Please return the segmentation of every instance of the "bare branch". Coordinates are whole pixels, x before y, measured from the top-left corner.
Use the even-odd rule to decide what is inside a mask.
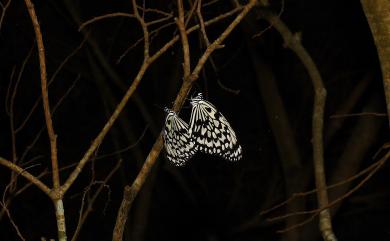
[[[80,25],[78,30],[79,32],[81,31],[87,26],[98,21],[109,18],[122,17],[135,18],[134,14],[125,13],[121,12],[117,12],[115,13],[111,13],[103,15],[96,17],[93,18],[85,22]]]
[[[0,2],[1,6],[0,7],[2,8],[2,12],[0,16],[0,30],[1,30],[5,15],[10,5],[12,0],[8,0],[5,5]]]
[[[176,17],[175,21],[178,26],[179,31],[181,38],[183,52],[184,62],[183,66],[184,76],[185,81],[189,76],[191,72],[190,63],[190,52],[187,34],[185,29],[184,10],[183,4],[182,0],[177,0],[179,16],[178,20]]]
[[[49,188],[37,178],[31,174],[27,171],[18,166],[11,162],[1,157],[0,158],[0,164],[4,166],[21,175],[24,177],[39,188],[40,189],[49,196],[51,196],[51,192],[50,188]]]
[[[201,12],[202,2],[202,0],[198,0],[197,7],[197,15],[199,22],[200,28],[202,35],[203,38],[206,45],[206,47],[211,44],[207,36],[204,20]]]
[[[241,10],[242,10],[242,6],[233,9],[232,10],[218,16],[205,22],[206,27],[232,16]],[[170,48],[179,40],[179,36],[177,35],[174,37],[168,42],[158,51],[152,56],[151,55],[150,61],[153,61],[158,58]],[[132,45],[118,58],[117,63],[121,62],[122,59],[127,55],[129,51],[138,45],[143,39],[142,37],[141,39],[139,39]],[[172,23],[167,23],[167,24],[155,30],[151,31],[151,34],[156,34],[161,30],[164,28],[172,25]],[[186,30],[187,35],[195,31],[201,26],[197,25],[196,25]]]
[[[33,3],[29,0],[25,0],[26,5],[32,22],[35,33],[39,56],[40,70],[41,87],[43,102],[44,112],[46,124],[50,141],[51,158],[53,173],[53,184],[55,189],[59,188],[60,184],[58,168],[57,145],[56,137],[57,137],[54,131],[50,110],[49,98],[48,94],[47,81],[47,76],[45,54],[45,50],[41,31],[40,27],[35,11]]]
[[[149,34],[146,22],[144,20],[144,16],[141,17],[139,13],[138,8],[136,1],[137,0],[132,0],[132,3],[134,11],[135,18],[138,20],[141,26],[143,31],[144,43],[144,63],[149,57],[149,49],[150,45]]]

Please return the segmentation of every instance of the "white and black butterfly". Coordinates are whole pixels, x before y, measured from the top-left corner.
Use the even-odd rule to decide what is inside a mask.
[[[231,161],[236,161],[242,159],[242,149],[237,140],[236,134],[224,116],[218,111],[214,105],[204,99],[200,92],[196,97],[191,99],[192,111],[190,121],[189,134],[190,136],[198,147],[197,149],[202,152],[219,156]]]
[[[173,163],[178,166],[183,166],[195,153],[197,148],[194,142],[190,137],[188,130],[188,124],[179,117],[178,117],[177,113],[167,108],[163,109],[167,114],[165,121],[165,126],[163,131],[163,135],[165,147],[168,159]]]

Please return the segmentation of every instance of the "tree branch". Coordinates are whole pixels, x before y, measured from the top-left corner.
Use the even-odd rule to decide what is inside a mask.
[[[104,19],[118,17],[123,17],[134,18],[136,17],[132,14],[126,13],[118,12],[116,13],[111,13],[95,17],[85,22],[80,25],[78,30],[79,32],[85,28],[87,26],[91,24]]]
[[[113,233],[113,241],[122,241],[123,233],[129,211],[135,198],[143,185],[157,159],[158,156],[163,146],[163,142],[162,135],[160,134],[148,155],[143,166],[131,186],[126,185],[124,189],[124,194],[122,202],[118,212],[116,223]],[[223,41],[226,39],[233,30],[256,4],[256,0],[250,0],[248,4],[243,7],[241,12],[236,17],[219,37],[211,44],[208,47],[200,58],[194,70],[188,78],[184,80],[175,101],[172,109],[177,112],[182,106],[193,84],[198,78],[200,72],[205,63],[214,50],[218,49]],[[168,42],[162,49],[168,46]],[[157,52],[151,59],[158,54]]]
[[[8,8],[9,8],[10,5],[12,0],[7,0],[6,4],[3,4],[0,2],[2,10],[2,12],[0,16],[0,30],[1,30],[4,18]]]
[[[36,186],[50,197],[52,192],[50,188],[48,187],[37,178],[31,174],[27,171],[15,164],[1,157],[0,158],[0,164],[4,166],[21,175]]]
[[[377,50],[380,62],[382,73],[387,106],[388,120],[390,126],[390,46],[390,20],[389,16],[390,8],[390,4],[388,0],[376,0],[378,1],[361,0],[362,6],[370,27],[375,43]]]
[[[40,71],[41,87],[45,119],[49,137],[50,142],[51,158],[53,178],[53,185],[55,189],[58,189],[60,185],[59,173],[58,168],[57,145],[56,139],[57,137],[54,131],[50,109],[47,84],[47,76],[45,54],[45,50],[41,31],[40,27],[34,7],[33,3],[29,0],[25,0],[25,3],[32,22],[36,38],[38,50],[40,67]]]
[[[175,18],[175,21],[178,27],[181,39],[183,52],[184,62],[183,67],[184,75],[184,79],[188,78],[191,72],[190,63],[190,51],[189,46],[188,39],[185,27],[184,10],[182,0],[178,0],[177,3],[178,4],[178,8],[179,18]]]
[[[326,184],[324,165],[323,134],[323,130],[324,112],[326,100],[326,91],[320,74],[313,60],[301,43],[298,34],[293,34],[277,15],[264,10],[260,10],[263,17],[272,24],[272,25],[282,36],[287,47],[294,51],[305,67],[312,81],[314,90],[314,99],[312,123],[312,131],[313,137],[312,141],[313,151],[314,171],[317,190],[317,198],[320,209],[324,207],[328,206],[328,196]],[[337,240],[333,232],[329,209],[323,209],[320,214],[319,226],[324,240],[329,241],[333,241]]]
[[[135,0],[132,1],[134,13],[135,18],[139,21],[141,26],[143,30],[144,38],[144,60],[135,78],[122,99],[107,122],[103,128],[94,140],[74,170],[70,175],[64,184],[60,189],[63,195],[70,187],[76,179],[91,156],[98,147],[102,142],[116,120],[137,88],[145,73],[148,68],[156,58],[150,60],[149,51],[149,33],[146,24],[144,20],[140,15]]]

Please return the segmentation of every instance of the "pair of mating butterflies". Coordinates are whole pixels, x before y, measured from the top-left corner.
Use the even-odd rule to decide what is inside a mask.
[[[237,140],[236,134],[224,116],[218,111],[214,105],[204,99],[200,92],[196,97],[191,99],[192,111],[189,125],[178,116],[177,113],[165,107],[167,115],[163,132],[164,142],[168,159],[177,166],[182,166],[198,151],[209,154],[213,154],[231,161],[236,161],[242,159],[242,149]]]

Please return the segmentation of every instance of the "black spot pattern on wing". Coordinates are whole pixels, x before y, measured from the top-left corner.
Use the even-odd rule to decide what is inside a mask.
[[[192,108],[189,131],[191,137],[198,146],[198,150],[202,152],[219,156],[231,161],[236,161],[242,159],[242,149],[237,140],[236,134],[224,116],[209,102],[203,99],[202,94],[197,94],[199,95],[191,100]]]
[[[190,138],[188,130],[188,124],[181,119],[177,115],[174,111],[167,109],[164,110],[168,113],[165,121],[165,125],[163,133],[164,143],[168,159],[174,164],[178,166],[184,166],[187,161],[191,158],[196,151],[196,147],[193,140]]]

